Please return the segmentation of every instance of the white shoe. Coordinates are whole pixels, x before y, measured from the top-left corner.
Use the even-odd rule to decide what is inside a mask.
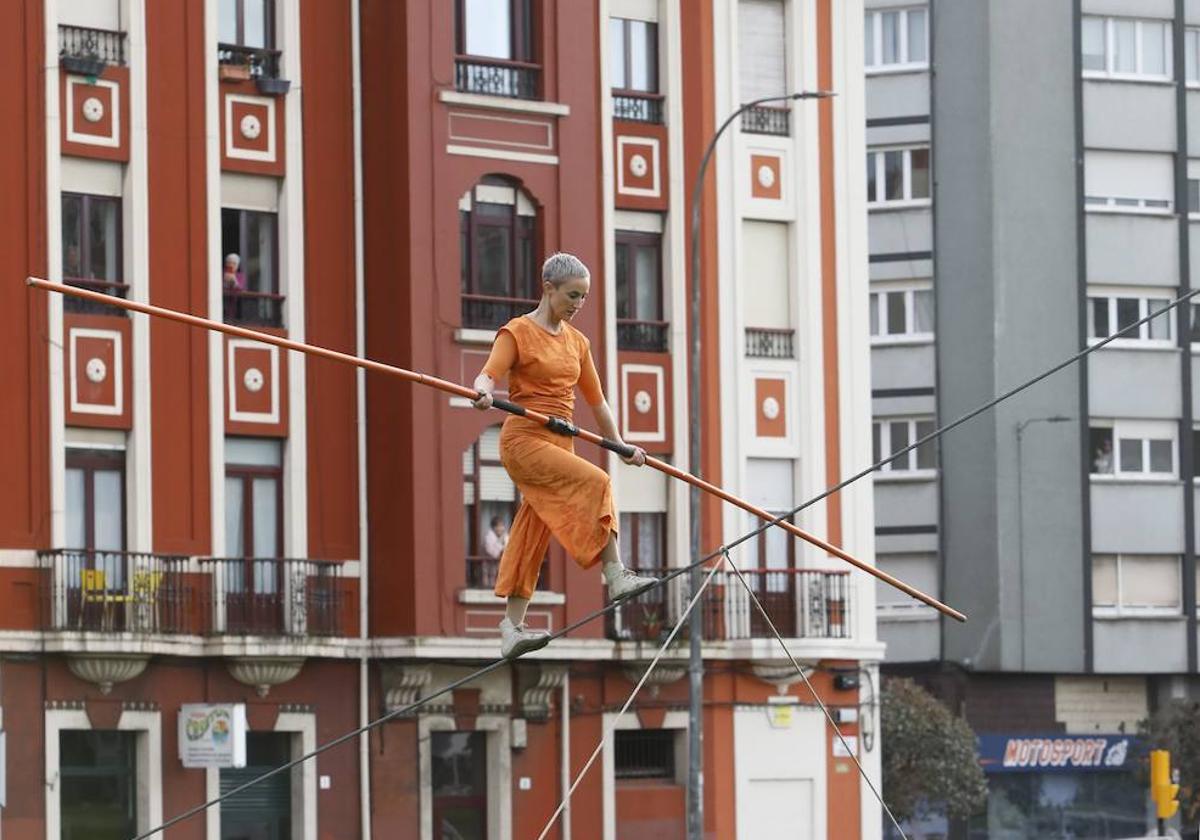
[[[550,634],[545,632],[528,630],[524,623],[515,624],[506,616],[500,623],[501,637],[501,655],[507,659],[513,659],[546,646],[550,640]]]
[[[634,596],[644,591],[657,583],[657,579],[641,576],[622,566],[610,574],[606,569],[604,575],[607,585],[610,599],[615,600]]]

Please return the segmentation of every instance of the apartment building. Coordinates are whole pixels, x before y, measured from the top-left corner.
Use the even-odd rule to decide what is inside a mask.
[[[877,455],[893,451],[1160,307],[1190,287],[1192,219],[1197,194],[1189,116],[1194,110],[1200,8],[1186,2],[896,3],[868,0],[865,27],[874,438]],[[1138,726],[1163,699],[1190,694],[1197,665],[1191,308],[1139,327],[1138,331],[883,470],[875,483],[879,566],[935,591],[972,617],[957,627],[880,589],[878,616],[889,672],[918,676],[962,712],[979,733],[991,791],[987,814],[972,822],[971,832],[1010,831],[1034,837],[1065,830],[1100,837],[1128,836],[1145,830],[1145,794],[1125,758]],[[1060,768],[1005,759],[1044,735],[1104,740],[1101,760]]]
[[[698,7],[672,0],[464,0],[448,2],[250,0],[22,0],[5,33],[4,182],[13,186],[0,229],[11,266],[2,285],[5,485],[0,513],[1,834],[127,838],[493,662],[501,614],[488,530],[511,520],[519,496],[498,461],[498,415],[385,376],[25,287],[27,274],[190,312],[461,381],[474,379],[499,325],[535,306],[542,255],[569,249],[593,268],[592,295],[580,318],[626,440],[685,467],[692,428],[702,428],[704,476],[776,512],[791,508],[870,456],[862,195],[863,93],[859,6],[822,0],[721,0]],[[603,754],[549,837],[684,836],[688,646],[672,647],[627,716],[616,715],[686,603],[682,578],[533,655],[482,676],[317,758],[170,830],[170,837],[341,837],[536,837],[597,742]],[[704,597],[704,826],[715,837],[759,837],[785,822],[807,837],[878,837],[879,806],[730,570],[719,571]],[[879,774],[874,583],[773,532],[733,552],[868,773]],[[578,452],[613,473],[626,563],[656,573],[691,562],[686,489],[580,445]],[[688,414],[689,186],[714,129],[745,98],[835,88],[837,99],[748,111],[721,143],[702,202],[703,410]],[[604,605],[601,583],[552,544],[529,619],[555,631]],[[798,523],[868,560],[872,551],[872,495],[865,484],[804,512]],[[706,501],[703,552],[751,527],[746,516]]]

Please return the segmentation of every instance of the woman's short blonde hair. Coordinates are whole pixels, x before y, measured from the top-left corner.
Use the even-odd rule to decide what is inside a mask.
[[[567,280],[575,278],[590,278],[590,272],[580,259],[570,253],[560,252],[549,256],[542,265],[542,281],[551,283],[557,287]]]

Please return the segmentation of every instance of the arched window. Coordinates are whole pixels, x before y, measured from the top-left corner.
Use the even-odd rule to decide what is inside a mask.
[[[526,193],[509,180],[498,176],[487,176],[461,197],[459,204],[462,311],[463,326],[468,328],[495,329],[514,317],[533,308],[540,297],[536,260],[536,207]]]

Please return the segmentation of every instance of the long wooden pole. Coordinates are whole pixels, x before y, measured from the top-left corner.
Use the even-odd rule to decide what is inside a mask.
[[[227,324],[171,309],[124,299],[100,292],[29,277],[26,285],[49,292],[68,295],[106,305],[203,328],[358,367],[434,388],[450,394],[472,400],[480,397],[477,391],[454,382],[365,358],[239,326]],[[942,614],[961,622],[967,621],[964,614],[897,578],[856,558],[839,548],[710,483],[661,460],[647,456],[647,465],[698,488],[775,525],[935,609]],[[549,416],[505,400],[493,399],[495,407],[513,414],[526,417],[560,433],[576,436],[624,456],[632,454],[634,448],[607,439],[589,430],[577,427],[565,419]]]

